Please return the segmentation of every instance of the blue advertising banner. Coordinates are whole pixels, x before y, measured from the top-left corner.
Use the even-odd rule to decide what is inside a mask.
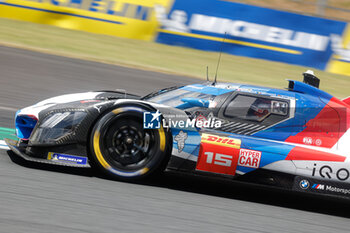
[[[235,55],[245,56],[270,60],[305,66],[312,67],[325,70],[333,54],[332,47],[332,38],[342,38],[347,24],[344,22],[313,17],[231,2],[216,0],[176,0],[168,13],[165,8],[160,6],[156,7],[157,18],[161,25],[156,41],[162,43],[173,45],[187,46],[198,49],[212,51],[219,51],[224,37],[226,38],[223,47],[223,51]]]

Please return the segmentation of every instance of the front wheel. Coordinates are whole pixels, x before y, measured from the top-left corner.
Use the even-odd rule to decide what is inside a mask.
[[[158,173],[164,169],[169,159],[167,141],[167,134],[162,127],[159,129],[143,129],[143,115],[144,109],[134,107],[129,109],[126,107],[121,107],[106,114],[96,123],[92,130],[90,142],[90,146],[92,165],[94,165],[107,174],[115,178],[122,180],[139,180],[147,176]]]

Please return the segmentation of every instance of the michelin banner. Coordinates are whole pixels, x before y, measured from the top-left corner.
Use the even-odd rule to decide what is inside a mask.
[[[79,30],[141,40],[155,40],[161,43],[184,46],[211,51],[219,51],[222,47],[224,52],[236,55],[270,60],[311,67],[329,71],[334,73],[350,75],[350,27],[344,22],[324,19],[225,1],[216,0],[80,0],[0,0],[0,17],[22,20],[38,23],[42,23],[69,29]],[[225,43],[221,42],[225,36]]]
[[[324,19],[247,5],[225,1],[215,0],[176,0],[169,11],[161,5],[156,6],[157,18],[161,25],[156,41],[165,44],[185,46],[208,51],[219,51],[223,45],[223,51],[231,54],[282,62],[298,65],[311,67],[336,73],[350,75],[350,29],[346,30],[347,23],[339,21]]]
[[[155,4],[164,8],[168,7],[172,0],[149,0],[145,1],[141,0],[4,0],[0,1],[0,17],[22,20],[38,23],[47,24],[64,28],[91,32],[136,39],[149,40],[153,40],[158,24],[155,16],[154,7]]]

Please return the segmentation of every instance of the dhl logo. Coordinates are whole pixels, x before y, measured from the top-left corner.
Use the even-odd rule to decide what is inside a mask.
[[[212,144],[216,145],[229,147],[233,148],[240,149],[241,144],[241,140],[232,138],[219,136],[215,135],[206,134],[202,134],[201,143],[205,143]]]

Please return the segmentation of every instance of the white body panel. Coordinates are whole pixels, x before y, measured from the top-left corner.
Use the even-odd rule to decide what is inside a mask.
[[[24,108],[17,112],[18,115],[28,115],[35,116],[37,119],[41,111],[53,106],[57,104],[69,103],[70,102],[84,100],[89,100],[93,99],[98,95],[102,93],[100,92],[86,92],[84,93],[79,93],[63,95],[47,99],[43,101],[37,103],[37,104]]]

